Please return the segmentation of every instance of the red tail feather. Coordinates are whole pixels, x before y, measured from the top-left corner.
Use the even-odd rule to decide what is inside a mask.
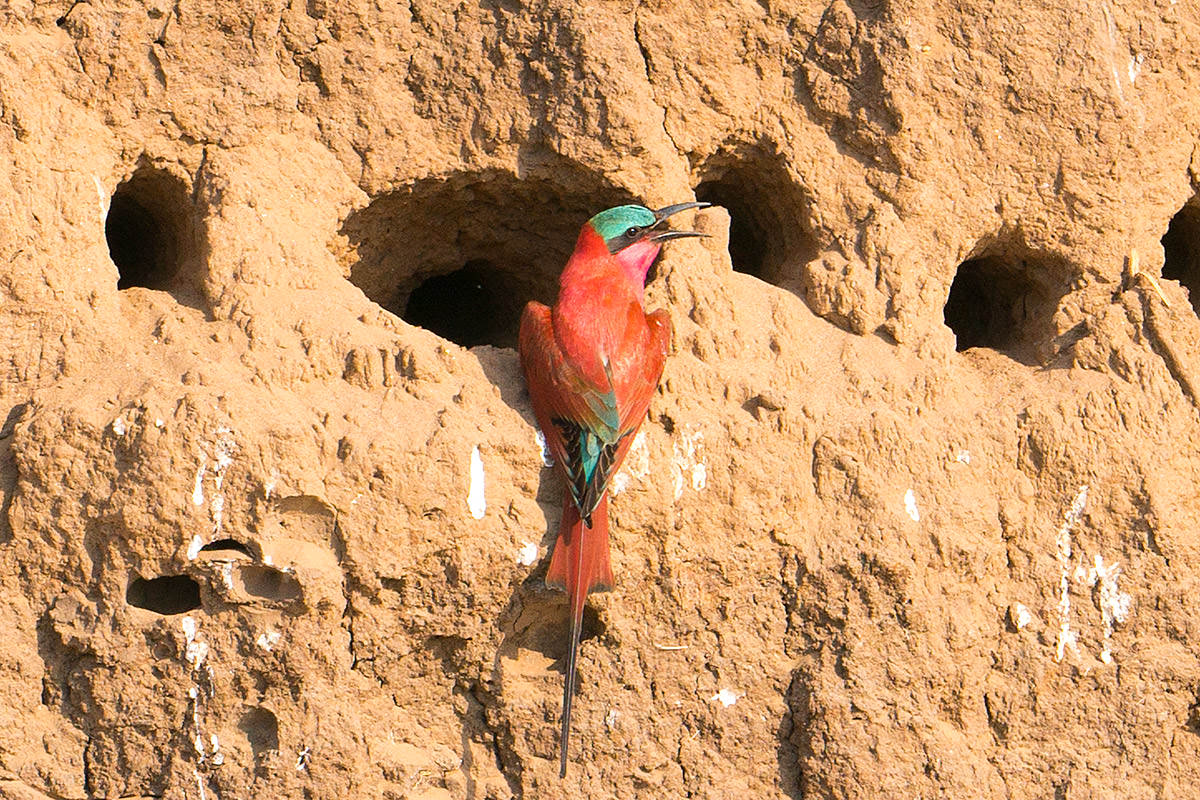
[[[578,508],[567,493],[564,503],[564,510],[558,538],[555,544],[546,578],[547,585],[553,588],[565,589],[568,595],[571,619],[571,631],[564,686],[560,755],[560,778],[566,775],[572,701],[576,684],[576,665],[586,596],[593,591],[608,591],[613,585],[608,539],[607,495],[603,496],[592,515],[592,527],[588,528],[581,519]]]
[[[554,546],[545,580],[548,587],[567,591],[574,611],[577,586],[583,589],[578,595],[581,609],[582,601],[589,592],[611,590],[614,580],[611,569],[608,538],[607,495],[603,497],[592,515],[593,526],[589,529],[582,524],[578,508],[568,493],[564,492],[564,508],[558,536]]]

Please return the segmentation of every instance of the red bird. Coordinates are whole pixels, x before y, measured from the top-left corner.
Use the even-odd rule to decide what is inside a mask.
[[[666,240],[705,234],[666,228],[666,219],[677,212],[709,205],[690,201],[653,211],[638,205],[623,205],[599,213],[583,226],[573,253],[559,278],[559,296],[553,308],[531,301],[525,308],[520,326],[519,351],[535,416],[558,468],[567,483],[559,532],[546,576],[547,585],[568,592],[571,628],[564,689],[560,755],[560,778],[566,775],[571,711],[584,606],[588,592],[609,590],[613,584],[608,541],[607,489],[645,415],[662,373],[671,337],[669,316],[663,309],[647,314],[642,304],[646,275]]]

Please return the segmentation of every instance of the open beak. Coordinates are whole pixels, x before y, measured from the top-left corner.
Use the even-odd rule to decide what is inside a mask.
[[[669,217],[684,210],[706,208],[712,204],[704,202],[689,202],[667,206],[654,212],[656,221],[652,227],[652,230],[664,224]],[[647,238],[652,241],[659,242],[680,238],[695,237],[707,237],[707,234],[696,231],[684,231],[666,229],[651,233]]]

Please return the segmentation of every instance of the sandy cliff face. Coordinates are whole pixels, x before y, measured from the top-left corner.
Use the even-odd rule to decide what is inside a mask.
[[[225,798],[793,797],[1173,798],[1191,796],[1200,777],[1200,424],[1200,322],[1186,291],[1200,292],[1200,19],[1190,3],[845,2],[819,3],[265,3],[12,2],[0,16],[0,662],[0,797]],[[522,303],[549,299],[580,224],[596,210],[632,199],[654,206],[698,197],[718,204],[695,219],[713,238],[674,246],[655,270],[647,297],[673,317],[674,351],[613,503],[615,592],[593,598],[587,617],[571,774],[559,782],[555,762],[567,608],[542,583],[562,486],[542,463],[513,345]]]

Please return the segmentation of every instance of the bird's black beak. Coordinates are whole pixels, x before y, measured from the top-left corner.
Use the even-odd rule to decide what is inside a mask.
[[[664,207],[653,212],[656,220],[651,229],[653,231],[661,225],[671,216],[682,211],[709,207],[711,203],[701,202],[687,202]],[[707,237],[707,234],[696,231],[682,231],[665,229],[657,232],[651,232],[647,238],[652,241],[661,242],[673,239],[692,237]]]
[[[656,224],[663,221],[677,213],[691,209],[707,208],[712,204],[705,202],[688,202],[668,206],[657,210],[653,212],[656,219]]]

